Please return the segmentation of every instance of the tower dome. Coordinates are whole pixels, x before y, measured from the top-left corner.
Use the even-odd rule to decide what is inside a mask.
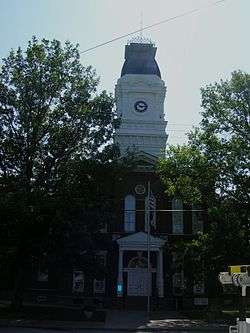
[[[152,43],[138,43],[132,42],[125,47],[125,61],[123,65],[121,73],[121,77],[127,74],[146,74],[155,75],[161,78],[161,74],[157,63],[155,59],[156,49]]]

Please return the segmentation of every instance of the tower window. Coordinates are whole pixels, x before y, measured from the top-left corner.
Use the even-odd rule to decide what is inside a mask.
[[[127,232],[134,232],[135,230],[135,214],[136,212],[135,207],[136,203],[135,198],[133,195],[128,195],[125,197],[124,214],[124,231]]]
[[[172,230],[173,234],[183,234],[183,205],[182,200],[178,199],[173,199],[172,202]]]

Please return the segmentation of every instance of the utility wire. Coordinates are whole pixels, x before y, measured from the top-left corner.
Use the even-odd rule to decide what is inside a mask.
[[[172,123],[168,122],[168,125],[175,126],[193,126],[196,124],[192,123]]]
[[[132,32],[122,35],[102,43],[98,44],[95,46],[87,49],[80,52],[80,54],[86,53],[90,51],[98,48],[116,41],[124,38],[128,37],[137,33],[141,33],[143,31],[162,24],[167,23],[176,19],[193,14],[194,13],[198,12],[210,7],[216,6],[229,0],[218,0],[218,1],[211,3],[208,4],[202,7],[197,8],[187,11],[183,13],[166,19],[144,27],[136,30]]]

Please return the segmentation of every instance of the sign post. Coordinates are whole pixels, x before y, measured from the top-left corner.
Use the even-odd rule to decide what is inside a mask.
[[[249,332],[250,325],[247,323],[246,318],[246,291],[247,287],[250,287],[250,265],[239,265],[237,266],[229,266],[228,268],[228,272],[221,272],[219,275],[219,281],[223,284],[232,284],[237,287],[241,287],[240,305],[239,314],[239,320],[237,320],[237,326],[230,326],[230,332],[235,332],[235,328],[237,333],[245,333]]]
[[[150,188],[150,182],[148,182],[148,189],[147,208],[147,212],[146,216],[147,222],[146,220],[147,226],[147,258],[148,262],[147,269],[147,277],[148,275],[147,282],[147,310],[148,316],[150,313],[150,294],[151,288],[150,283],[151,283],[150,264],[150,206],[149,208],[150,193],[151,189]]]

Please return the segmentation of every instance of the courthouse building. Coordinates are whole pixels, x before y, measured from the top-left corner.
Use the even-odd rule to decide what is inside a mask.
[[[77,297],[92,297],[100,300],[108,306],[124,306],[130,308],[144,309],[147,303],[146,298],[149,292],[153,303],[171,308],[175,308],[176,300],[188,294],[191,305],[196,297],[203,297],[205,291],[203,285],[194,285],[192,281],[188,281],[183,270],[183,257],[176,252],[175,246],[178,241],[191,239],[198,231],[203,232],[203,222],[200,215],[194,212],[191,205],[185,205],[179,200],[167,197],[155,170],[158,158],[164,157],[168,137],[166,115],[164,108],[166,95],[166,84],[162,78],[160,69],[155,58],[157,49],[151,42],[146,41],[131,42],[125,46],[125,60],[115,88],[117,111],[121,119],[121,125],[116,134],[116,140],[120,146],[121,156],[125,156],[132,150],[135,160],[135,165],[132,171],[117,185],[115,194],[118,204],[114,209],[115,215],[115,222],[103,229],[99,237],[97,254],[101,259],[105,268],[105,276],[102,278],[86,276],[78,268],[53,281],[59,282],[55,287]],[[154,211],[150,215],[151,226],[149,239],[147,231],[147,208],[148,186],[151,188]],[[150,261],[148,264],[148,240],[150,249]],[[162,72],[167,72],[165,67]]]
[[[175,245],[178,241],[191,239],[196,232],[202,231],[203,227],[201,216],[192,210],[192,206],[183,204],[180,200],[167,197],[155,170],[156,164],[159,157],[164,157],[168,137],[166,115],[164,108],[166,93],[166,85],[161,76],[161,72],[155,58],[157,49],[151,42],[145,41],[139,42],[131,42],[125,46],[125,60],[115,88],[117,111],[121,119],[121,125],[116,134],[116,139],[119,144],[121,155],[125,156],[131,150],[135,157],[135,166],[133,170],[117,187],[116,195],[120,203],[116,210],[116,223],[107,229],[107,236],[111,239],[113,244],[112,251],[102,251],[107,266],[113,269],[107,270],[106,280],[93,282],[93,296],[102,294],[107,297],[111,297],[129,307],[137,306],[143,308],[146,304],[146,299],[148,292],[157,303],[175,307],[176,299],[182,297],[184,291],[189,289],[190,303],[194,302],[192,296],[203,295],[204,291],[204,285],[194,285],[186,279],[181,257],[175,252]],[[149,240],[147,232],[147,209],[148,185],[151,189],[155,210],[150,217],[152,223]],[[150,273],[148,273],[148,240],[150,248]]]

